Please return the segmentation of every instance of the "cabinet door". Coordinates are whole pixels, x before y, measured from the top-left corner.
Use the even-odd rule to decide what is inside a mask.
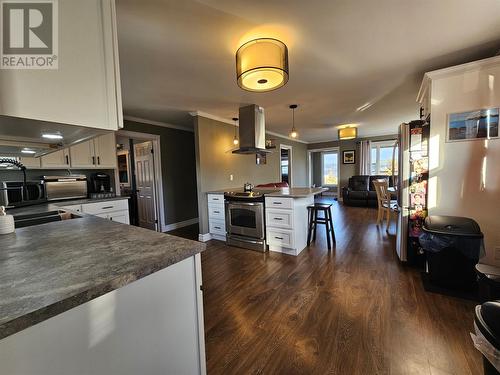
[[[98,168],[117,168],[116,142],[114,133],[110,133],[98,137],[94,139],[95,150],[96,160],[96,164]]]
[[[41,167],[46,169],[55,168],[70,168],[70,157],[68,149],[64,149],[42,156],[41,159]]]
[[[47,70],[43,69],[26,70],[18,69],[2,69],[0,85],[0,114],[10,116],[103,129],[116,130],[123,127],[121,95],[114,0],[65,0],[58,2],[58,35],[56,39],[58,43],[57,57],[58,69]]]
[[[72,168],[94,168],[96,164],[94,141],[92,138],[91,140],[86,141],[70,147],[71,163]]]
[[[35,169],[39,169],[41,166],[40,158],[36,157],[19,157],[19,160],[25,167]]]

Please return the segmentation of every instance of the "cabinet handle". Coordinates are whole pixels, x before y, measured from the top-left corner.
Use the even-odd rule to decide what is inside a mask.
[[[66,164],[69,165],[69,156],[67,155],[65,156],[66,160]]]
[[[108,219],[111,221],[113,221],[113,218],[111,217]]]
[[[284,240],[282,239],[284,238],[280,237],[275,236],[275,239]]]
[[[283,203],[281,202],[273,202],[273,204],[277,205],[281,205]]]
[[[92,164],[96,165],[94,164],[96,164],[95,161],[95,156],[92,156]]]
[[[100,158],[101,157],[97,156],[97,164],[100,165]]]
[[[214,201],[219,201],[219,198],[213,198]]]
[[[220,231],[221,227],[215,226],[214,226],[215,229],[219,229]]]
[[[275,217],[274,220],[281,221],[283,220],[283,218]]]
[[[104,206],[106,207],[102,207],[102,209],[110,209],[114,207],[115,206]]]
[[[212,211],[217,214],[221,212],[219,211]]]

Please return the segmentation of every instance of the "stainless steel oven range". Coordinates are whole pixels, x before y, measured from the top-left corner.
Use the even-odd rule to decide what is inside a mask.
[[[240,247],[265,252],[267,249],[265,238],[264,194],[269,191],[249,191],[245,192],[229,192],[225,193],[225,212],[226,216],[227,244]]]

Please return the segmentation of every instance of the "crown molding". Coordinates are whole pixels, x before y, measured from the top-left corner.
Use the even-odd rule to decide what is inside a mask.
[[[198,116],[210,119],[228,124],[235,126],[233,125],[235,125],[233,121],[229,119],[224,118],[216,115],[213,115],[209,113],[201,111],[193,111],[188,113],[194,117]]]
[[[176,125],[163,122],[160,121],[150,120],[138,117],[125,115],[124,117],[123,115],[124,120],[151,125],[162,127],[170,128],[180,130],[192,132],[195,130],[191,128],[186,126]]]
[[[295,142],[297,142],[305,144],[309,144],[311,142],[309,142],[295,138],[290,137],[286,135],[281,134],[276,132],[268,131],[266,129],[266,133],[270,135],[276,136],[282,138]]]

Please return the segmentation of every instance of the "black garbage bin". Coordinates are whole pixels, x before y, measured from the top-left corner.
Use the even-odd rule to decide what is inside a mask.
[[[488,301],[495,300],[500,300],[500,267],[497,267],[485,264],[478,264],[474,267],[478,276],[478,290],[479,298],[481,303]]]
[[[500,374],[500,301],[489,301],[491,302],[486,302],[481,305],[476,306],[474,324],[476,334],[471,335],[475,346],[482,354],[483,358],[484,375],[496,375]]]
[[[423,228],[424,233],[419,238],[420,243],[426,254],[426,265],[429,281],[433,284],[441,287],[459,290],[472,291],[476,288],[476,279],[475,266],[478,262],[482,248],[483,235],[477,222],[470,218],[450,216],[428,216],[425,220]]]

